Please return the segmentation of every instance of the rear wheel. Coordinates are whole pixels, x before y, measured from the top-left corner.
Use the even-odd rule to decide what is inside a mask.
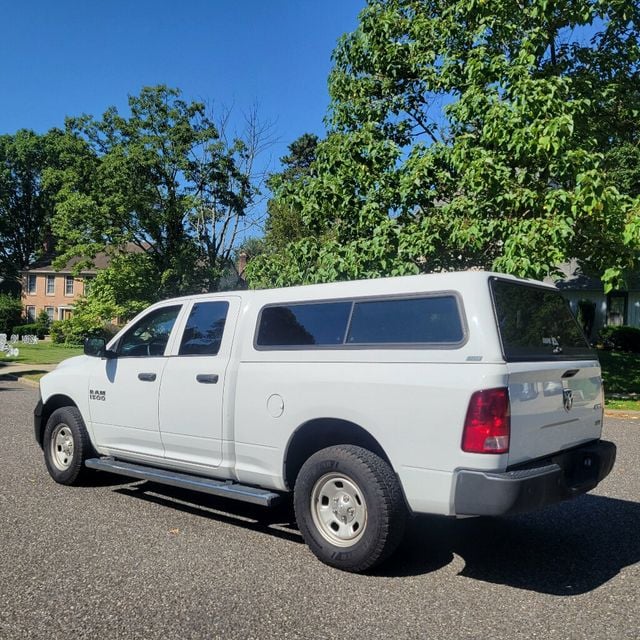
[[[340,445],[323,449],[309,458],[300,470],[294,489],[294,504],[298,526],[307,544],[319,559],[329,565],[352,572],[362,572],[382,562],[393,553],[401,541],[405,530],[407,511],[397,477],[387,462],[367,449],[351,445]]]
[[[44,433],[43,444],[44,455],[47,468],[52,478],[58,483],[68,485],[78,484],[89,471],[84,467],[84,462],[92,453],[92,448],[85,425],[79,410],[75,407],[62,407],[53,412],[47,422]]]

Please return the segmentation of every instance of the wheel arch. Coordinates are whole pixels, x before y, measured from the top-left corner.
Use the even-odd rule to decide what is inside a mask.
[[[63,407],[74,407],[79,410],[78,405],[68,396],[64,394],[55,394],[48,398],[43,404],[39,427],[38,431],[36,433],[36,440],[42,449],[44,432],[47,422],[54,411]]]
[[[356,423],[343,419],[323,417],[310,420],[300,425],[291,436],[286,446],[283,464],[283,476],[287,490],[292,490],[301,467],[308,458],[316,452],[329,446],[342,445],[356,445],[371,451],[383,459],[393,468],[392,464],[384,449],[371,433]]]

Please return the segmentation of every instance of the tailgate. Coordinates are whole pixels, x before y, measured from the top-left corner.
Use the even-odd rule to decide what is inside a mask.
[[[591,361],[573,361],[522,363],[512,362],[507,365],[509,374],[508,383],[511,408],[511,434],[508,464],[512,465],[548,455],[599,438],[601,434],[603,417],[603,398],[600,366],[597,360]]]

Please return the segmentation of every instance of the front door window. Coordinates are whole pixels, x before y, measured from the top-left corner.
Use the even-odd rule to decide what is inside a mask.
[[[177,305],[158,309],[144,316],[119,339],[116,351],[120,357],[134,357],[163,356],[173,327],[181,307]]]

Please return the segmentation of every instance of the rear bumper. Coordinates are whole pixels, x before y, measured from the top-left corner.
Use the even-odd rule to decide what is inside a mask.
[[[611,472],[616,456],[616,445],[606,441],[597,441],[573,449],[557,453],[547,458],[523,465],[518,465],[504,472],[497,473],[469,470],[461,470],[456,473],[454,499],[454,511],[456,515],[502,515],[529,511],[583,494],[592,489]]]

